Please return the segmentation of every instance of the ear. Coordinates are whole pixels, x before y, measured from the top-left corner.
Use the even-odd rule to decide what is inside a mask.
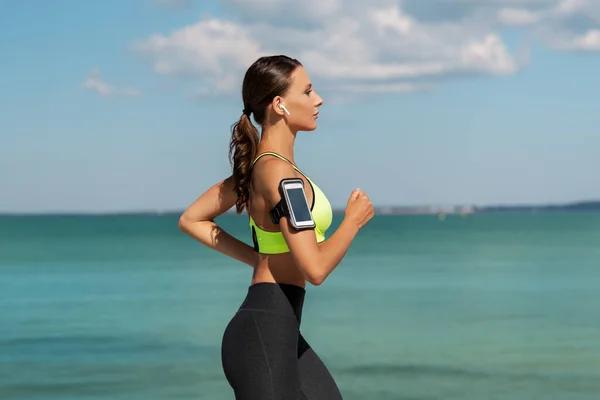
[[[274,113],[280,116],[284,116],[284,110],[279,105],[283,103],[284,99],[280,96],[275,96],[273,100],[272,99],[271,107]]]

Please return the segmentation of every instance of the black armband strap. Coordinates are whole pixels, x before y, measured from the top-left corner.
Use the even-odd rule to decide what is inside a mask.
[[[279,224],[280,219],[284,216],[289,217],[289,210],[287,209],[287,205],[283,198],[277,204],[269,213],[271,220],[274,224]]]

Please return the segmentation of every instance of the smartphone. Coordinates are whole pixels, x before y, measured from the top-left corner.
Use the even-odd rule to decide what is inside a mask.
[[[306,196],[302,179],[297,178],[283,179],[280,184],[280,190],[287,209],[289,212],[289,219],[293,227],[298,230],[315,228],[315,224]]]

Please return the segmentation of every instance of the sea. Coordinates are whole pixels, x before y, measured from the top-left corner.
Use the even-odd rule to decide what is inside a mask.
[[[600,399],[600,214],[555,212],[454,215],[377,215],[359,234],[341,263],[321,286],[308,286],[301,331],[335,377],[345,400],[439,399],[592,400]],[[220,352],[222,333],[246,295],[253,269],[206,248],[177,229],[177,214],[151,215],[0,216],[0,400],[156,400],[235,399],[222,371]],[[250,244],[247,216],[223,215],[216,221],[231,234]],[[343,215],[336,213],[330,233],[338,227]]]

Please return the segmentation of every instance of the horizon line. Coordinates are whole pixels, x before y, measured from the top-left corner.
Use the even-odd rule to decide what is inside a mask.
[[[507,209],[571,207],[581,205],[597,204],[600,210],[600,199],[593,200],[582,200],[565,202],[543,203],[492,203],[485,205],[468,204],[450,205],[392,205],[374,206],[374,209],[379,211],[384,214],[393,214],[397,213],[408,214],[427,214],[450,213],[472,213],[487,209],[500,208]],[[164,215],[181,214],[185,209],[158,210],[142,209],[128,209],[130,210],[82,211],[0,211],[0,216],[100,216],[123,215]],[[232,207],[221,215],[238,215],[235,211],[235,207]],[[346,208],[332,207],[333,214],[343,213]]]

